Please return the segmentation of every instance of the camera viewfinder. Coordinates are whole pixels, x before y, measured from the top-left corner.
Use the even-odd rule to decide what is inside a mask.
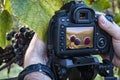
[[[88,14],[86,13],[80,13],[80,17],[79,15],[80,19],[88,19]]]

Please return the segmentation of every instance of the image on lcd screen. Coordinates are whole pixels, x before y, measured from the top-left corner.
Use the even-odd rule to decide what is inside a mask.
[[[93,27],[67,27],[66,30],[66,49],[73,49],[88,48],[92,48],[93,46]]]

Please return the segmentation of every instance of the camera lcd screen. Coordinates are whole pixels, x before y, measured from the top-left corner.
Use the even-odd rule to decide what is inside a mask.
[[[93,48],[93,30],[94,32],[93,27],[67,27],[66,30],[66,49],[74,49],[89,48]]]

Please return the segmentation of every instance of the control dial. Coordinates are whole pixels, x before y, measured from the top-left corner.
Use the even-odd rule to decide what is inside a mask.
[[[101,49],[105,48],[107,44],[107,39],[105,37],[101,36],[99,38],[98,36],[97,43],[97,47]]]

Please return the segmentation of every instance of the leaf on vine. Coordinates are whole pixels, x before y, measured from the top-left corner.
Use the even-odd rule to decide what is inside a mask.
[[[10,12],[11,12],[10,1],[11,0],[5,0],[5,8]]]
[[[106,9],[110,8],[112,4],[111,3],[109,0],[96,0],[93,4],[92,6],[95,10],[100,11],[104,11]]]
[[[120,13],[116,13],[114,17],[114,21],[118,24],[120,25]]]
[[[22,24],[27,25],[35,31],[39,35],[42,40],[44,40],[45,37],[46,39],[46,34],[48,26],[49,21],[52,16],[53,16],[54,12],[60,8],[63,4],[63,1],[61,0],[10,0],[11,7],[11,11],[17,16]]]
[[[8,32],[11,28],[13,24],[13,21],[11,16],[7,10],[3,10],[1,14],[0,15],[0,46],[4,47],[6,44],[6,32]]]

